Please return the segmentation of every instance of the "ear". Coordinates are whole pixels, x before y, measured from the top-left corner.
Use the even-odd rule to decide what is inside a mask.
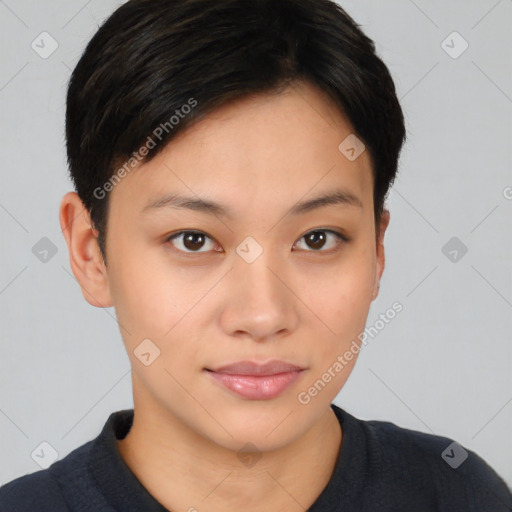
[[[374,285],[372,293],[372,301],[376,299],[379,292],[380,282],[385,265],[384,236],[390,220],[390,214],[388,210],[384,209],[380,219],[380,225],[379,234],[378,238],[376,242],[376,264]]]
[[[62,199],[59,212],[60,225],[68,246],[71,268],[81,288],[84,298],[92,305],[98,307],[109,307],[113,305],[107,275],[106,267],[97,242],[97,231],[93,228],[89,213],[75,192],[68,192]]]

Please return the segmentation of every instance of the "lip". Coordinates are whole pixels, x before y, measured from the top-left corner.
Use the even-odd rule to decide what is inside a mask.
[[[239,375],[244,375],[263,376],[289,372],[303,370],[304,368],[282,360],[271,360],[264,363],[256,361],[240,361],[228,364],[217,368],[207,369],[216,373]]]
[[[233,363],[213,369],[205,368],[205,370],[212,379],[229,390],[246,399],[261,400],[271,399],[281,394],[294,382],[298,379],[305,370],[305,368],[280,360],[274,360],[264,363],[253,361],[241,361]]]

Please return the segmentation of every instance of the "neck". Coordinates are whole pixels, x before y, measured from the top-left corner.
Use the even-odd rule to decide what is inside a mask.
[[[333,410],[329,407],[317,423],[302,436],[290,444],[276,450],[264,452],[257,464],[244,466],[237,457],[237,452],[225,448],[193,432],[177,418],[166,415],[165,420],[135,403],[136,414],[129,435],[116,442],[122,458],[149,493],[168,510],[226,512],[243,509],[248,512],[273,511],[302,512],[311,506],[327,484],[333,472],[341,445],[342,434],[339,422]]]

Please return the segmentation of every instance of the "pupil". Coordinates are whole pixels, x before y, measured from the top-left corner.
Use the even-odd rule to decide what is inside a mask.
[[[308,245],[313,248],[317,249],[322,248],[325,242],[325,233],[324,233],[320,231],[313,231],[308,237]]]
[[[204,242],[203,235],[199,233],[190,233],[185,236],[184,240],[184,244],[187,249],[191,250],[195,250],[200,249]],[[199,239],[199,242],[195,239]]]

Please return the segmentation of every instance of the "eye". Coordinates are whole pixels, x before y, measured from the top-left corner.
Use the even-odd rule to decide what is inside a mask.
[[[181,231],[167,238],[166,242],[171,242],[177,249],[187,253],[198,253],[207,252],[212,249],[215,245],[212,239],[204,233],[199,231]],[[210,247],[208,247],[208,243],[204,244],[208,240],[211,242]],[[198,250],[205,247],[207,248],[204,250]],[[173,243],[175,239],[178,243]]]
[[[348,239],[340,233],[332,230],[322,229],[316,229],[304,235],[300,238],[298,243],[303,240],[314,251],[306,251],[309,252],[331,252],[344,242],[348,242]],[[319,250],[324,248],[327,244],[328,248],[324,250]],[[331,242],[330,247],[328,242],[330,237]]]
[[[182,252],[190,254],[199,253],[206,253],[215,248],[215,243],[212,238],[200,231],[188,230],[190,231],[181,231],[170,236],[165,241],[170,242],[175,248]],[[348,239],[340,233],[332,230],[324,229],[316,229],[302,236],[295,245],[297,245],[303,240],[312,251],[305,250],[308,252],[332,252],[340,245],[344,242],[348,242]]]

